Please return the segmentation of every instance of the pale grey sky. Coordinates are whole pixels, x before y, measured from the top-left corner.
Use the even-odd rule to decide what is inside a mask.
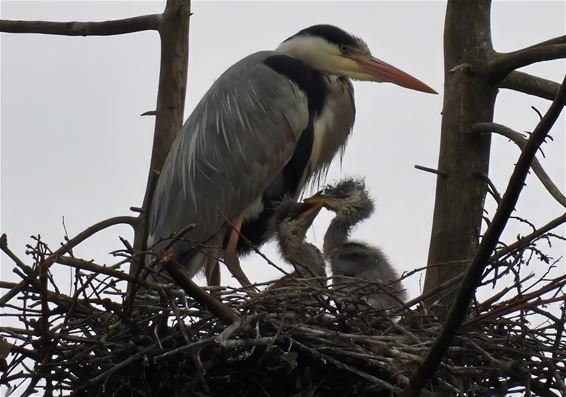
[[[71,38],[58,36],[1,34],[1,231],[8,234],[10,247],[22,256],[31,234],[40,234],[54,249],[63,236],[62,215],[71,236],[103,218],[129,213],[129,206],[140,206],[147,176],[154,119],[138,115],[155,107],[159,60],[158,34],[148,32],[114,37]],[[235,61],[255,51],[275,48],[280,42],[300,29],[318,23],[332,23],[365,39],[374,55],[421,79],[441,93],[435,97],[387,84],[355,83],[357,114],[354,131],[341,166],[337,161],[329,170],[329,182],[349,175],[365,177],[377,206],[376,214],[356,230],[354,237],[381,246],[401,272],[426,265],[436,177],[413,168],[414,164],[436,167],[439,145],[443,81],[442,37],[445,3],[441,1],[395,2],[194,2],[190,33],[190,62],[186,117],[217,76]],[[509,51],[566,33],[564,2],[494,2],[492,20],[495,49]],[[3,19],[82,20],[104,20],[161,12],[164,2],[49,2],[3,1],[1,10]],[[521,131],[533,129],[539,118],[529,107],[533,105],[544,112],[550,102],[525,95],[502,91],[498,99],[495,120]],[[531,174],[525,193],[518,204],[517,212],[539,226],[563,212]],[[107,253],[121,247],[118,236],[132,237],[128,228],[116,228],[97,236],[75,250],[75,254],[103,263],[113,263]],[[519,154],[516,146],[497,136],[492,149],[492,178],[501,192]],[[564,188],[564,118],[554,128],[554,141],[544,146],[546,158],[540,160],[559,186]],[[277,278],[280,274],[253,254],[244,261],[244,270],[254,282]],[[559,82],[564,76],[564,62],[555,61],[526,68],[530,72]],[[323,213],[308,238],[319,247],[330,215]],[[1,279],[13,279],[10,262],[2,256]],[[407,282],[410,297],[421,290],[417,276]],[[512,227],[504,237],[512,242],[519,232],[527,233],[529,229]],[[262,250],[281,265],[272,244]],[[68,273],[56,268],[56,277],[68,278]],[[553,247],[553,254],[562,255],[563,247]],[[490,215],[494,212],[493,202],[488,199]]]

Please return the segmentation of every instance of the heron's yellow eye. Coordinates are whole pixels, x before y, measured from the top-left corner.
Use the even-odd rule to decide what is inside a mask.
[[[339,48],[339,49],[341,53],[342,54],[346,54],[348,51],[348,47],[344,45],[340,45]]]

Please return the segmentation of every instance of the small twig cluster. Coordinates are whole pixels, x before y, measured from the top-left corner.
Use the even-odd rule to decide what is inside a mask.
[[[369,294],[388,293],[387,285],[363,282],[354,290],[326,281],[330,288],[300,278],[276,286],[256,285],[263,292],[251,295],[248,290],[223,287],[211,291],[217,302],[235,315],[223,317],[206,308],[174,284],[142,282],[135,299],[129,299],[124,287],[133,278],[116,266],[103,266],[62,254],[71,250],[77,240],[71,239],[54,253],[38,237],[28,249],[35,265],[28,266],[8,249],[6,237],[2,236],[0,247],[13,261],[22,280],[18,283],[0,282],[12,298],[3,301],[6,315],[16,317],[20,326],[0,326],[1,382],[13,391],[27,396],[39,391],[46,395],[137,395],[141,396],[174,395],[285,396],[303,393],[307,395],[395,395],[408,387],[411,376],[441,330],[442,323],[435,304],[459,283],[448,284],[434,293],[414,299],[405,305],[384,310],[367,306]],[[546,310],[547,305],[565,300],[566,275],[553,279],[515,276],[514,269],[535,257],[539,249],[532,242],[496,258],[484,275],[484,286],[512,275],[512,282],[482,302],[474,303],[436,374],[423,391],[426,396],[441,388],[458,395],[502,395],[516,391],[546,396],[566,395],[566,341],[564,337],[566,310],[563,304],[561,315]],[[50,267],[54,262],[75,268],[72,293],[66,295],[51,276]],[[125,241],[126,249],[120,255],[137,257]],[[547,234],[538,238],[553,238]]]

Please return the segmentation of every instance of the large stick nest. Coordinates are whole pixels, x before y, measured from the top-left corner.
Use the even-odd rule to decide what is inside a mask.
[[[221,320],[177,287],[164,285],[139,290],[136,299],[130,299],[124,290],[128,276],[116,267],[105,267],[70,257],[53,258],[50,250],[38,239],[30,251],[35,261],[33,268],[17,262],[22,280],[21,284],[1,283],[17,296],[3,307],[20,321],[21,327],[2,327],[1,357],[4,361],[1,382],[17,392],[39,392],[50,395],[151,396],[335,396],[396,395],[408,386],[410,377],[438,334],[444,309],[437,302],[457,287],[457,280],[399,307],[381,311],[365,304],[369,293],[387,293],[387,286],[360,282],[355,290],[317,286],[307,280],[294,280],[279,288],[268,288],[252,296],[244,289],[221,288],[212,292],[228,307],[239,314],[234,321]],[[423,395],[445,390],[454,395],[503,395],[517,391],[551,396],[566,395],[566,343],[563,337],[565,320],[564,309],[558,317],[547,311],[544,306],[563,299],[566,277],[532,280],[532,275],[516,281],[484,302],[475,302],[465,323]],[[52,262],[75,268],[73,293],[66,295],[59,290],[48,269]],[[485,279],[486,284],[504,277],[517,262],[510,256],[491,268]],[[531,279],[531,287],[525,291],[526,281]],[[5,238],[1,244],[7,250]]]

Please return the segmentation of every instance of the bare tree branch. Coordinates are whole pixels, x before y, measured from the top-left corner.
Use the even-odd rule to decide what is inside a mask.
[[[542,235],[566,222],[566,212],[560,216],[561,217],[556,218],[545,225],[537,229],[537,230],[530,234],[521,238],[515,242],[503,248],[498,251],[492,256],[492,260],[496,260],[518,249],[525,247],[529,244],[534,240]]]
[[[516,165],[504,195],[491,223],[486,232],[466,273],[440,333],[435,340],[418,369],[411,378],[411,386],[402,393],[403,397],[416,396],[432,376],[445,355],[465,316],[470,303],[484,271],[514,208],[521,192],[532,161],[541,145],[560,114],[566,102],[566,76],[557,95],[557,96],[542,119],[533,132]]]
[[[94,272],[98,274],[105,274],[116,278],[120,280],[124,280],[136,284],[152,289],[156,290],[162,287],[162,285],[145,280],[138,279],[120,270],[117,270],[107,266],[102,266],[95,263],[76,258],[67,256],[60,256],[55,262],[72,267],[76,269],[84,270]]]
[[[528,47],[525,48],[528,49],[539,47],[556,44],[566,44],[566,35],[562,36],[560,36],[534,44]]]
[[[49,256],[45,261],[48,267],[61,256],[65,254],[89,237],[100,231],[112,226],[120,224],[128,224],[134,228],[138,221],[136,217],[122,216],[111,218],[102,221],[88,228],[67,242]],[[0,307],[4,306],[7,302],[17,295],[28,284],[28,280],[23,280],[14,288],[0,298]],[[33,277],[30,278],[38,277],[39,273],[37,268],[33,273]]]
[[[74,21],[66,22],[34,21],[10,20],[0,20],[0,32],[15,33],[29,33],[59,35],[72,36],[103,36],[124,34],[150,30],[159,30],[160,15],[156,14],[148,15],[116,20],[97,22],[78,22]]]
[[[554,99],[558,90],[561,87],[559,83],[522,72],[517,71],[513,71],[506,76],[499,84],[498,87],[517,91],[542,98],[550,100]]]
[[[523,151],[529,141],[518,132],[513,130],[510,128],[500,124],[494,123],[478,123],[471,128],[470,133],[479,133],[492,132],[503,136],[513,141]],[[532,161],[531,167],[536,175],[547,190],[562,206],[566,207],[566,198],[554,183],[545,171],[536,157]]]
[[[515,70],[535,63],[553,60],[557,59],[566,58],[566,44],[549,44],[542,46],[533,46],[520,50],[504,54],[498,53],[494,54],[494,59],[487,65],[487,75],[490,81],[495,82],[499,82],[510,73]]]
[[[161,259],[160,263],[173,279],[177,285],[179,285],[189,295],[204,306],[223,321],[229,324],[239,320],[240,316],[237,312],[225,305],[210,294],[205,291],[195,283],[181,270],[181,266],[174,257],[168,255]]]

